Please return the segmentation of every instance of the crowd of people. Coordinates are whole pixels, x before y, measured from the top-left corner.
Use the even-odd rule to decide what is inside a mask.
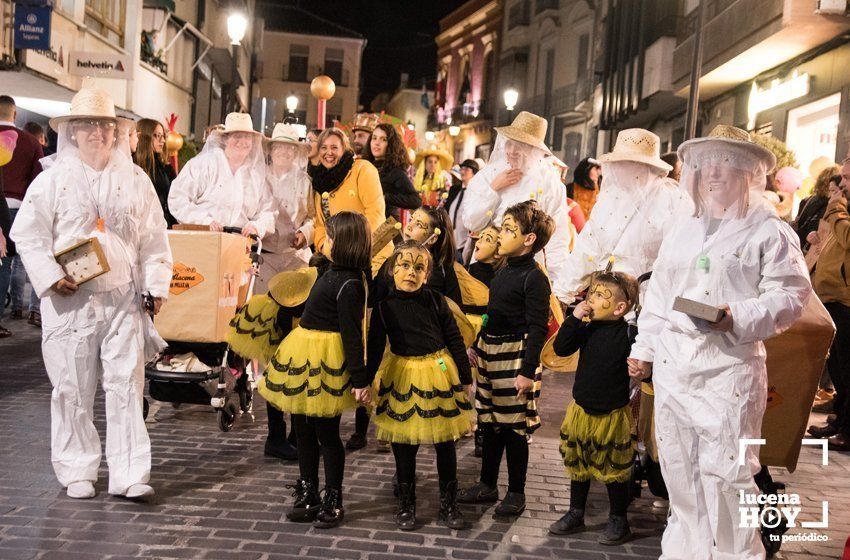
[[[765,558],[758,530],[739,527],[735,512],[740,492],[758,492],[753,478],[761,469],[755,450],[739,446],[740,439],[759,438],[768,394],[764,340],[789,328],[801,315],[814,287],[838,327],[819,397],[836,411],[828,425],[809,429],[835,449],[850,450],[850,291],[843,273],[850,254],[850,221],[845,190],[850,183],[850,161],[823,170],[791,229],[763,195],[777,159],[742,130],[724,125],[662,157],[659,137],[641,128],[621,131],[611,152],[580,162],[569,185],[563,184],[557,160],[545,144],[547,120],[521,111],[511,125],[498,128],[489,161],[468,159],[455,166],[452,156],[437,146],[424,148],[412,161],[397,129],[371,114],[357,115],[350,135],[336,127],[307,132],[291,124],[277,124],[269,138],[254,130],[250,115],[233,113],[208,134],[202,151],[175,174],[164,158],[165,128],[157,121],[121,119],[107,93],[85,88],[74,97],[69,115],[50,120],[58,137],[56,154],[44,159],[40,142],[20,131],[13,167],[2,168],[11,219],[2,223],[0,294],[14,262],[23,263],[33,288],[32,313],[40,306],[44,359],[51,382],[51,456],[56,476],[72,498],[92,498],[100,459],[100,441],[92,420],[93,393],[101,374],[106,395],[109,493],[136,499],[150,496],[150,442],[142,417],[143,367],[160,347],[139,302],[144,294],[154,315],[167,299],[172,263],[166,227],[186,223],[263,238],[265,251],[255,296],[234,318],[231,346],[263,373],[257,384],[269,412],[265,455],[298,461],[299,473],[287,519],[329,529],[344,521],[345,453],[366,447],[368,425],[374,421],[379,448],[395,456],[398,529],[416,529],[417,453],[421,445],[435,446],[441,524],[457,530],[468,526],[460,505],[499,502],[494,513],[511,519],[524,513],[526,472],[540,459],[531,441],[542,420],[561,422],[561,453],[570,483],[570,510],[549,529],[558,536],[587,530],[584,520],[592,480],[606,485],[610,517],[598,542],[617,546],[632,538],[627,513],[638,436],[660,466],[671,511],[662,541],[662,558]],[[572,399],[563,418],[541,420],[536,403],[543,389],[541,357],[548,342],[557,356],[579,355]],[[110,272],[79,285],[57,263],[55,253],[90,237],[100,240]],[[455,442],[473,433],[481,467],[477,482],[460,489]],[[637,432],[630,402],[636,389],[653,408],[650,430]],[[674,300],[686,297],[716,310],[716,321],[679,311]],[[251,331],[271,308],[276,335],[260,345]],[[14,126],[14,102],[0,96],[0,127]],[[389,220],[399,222],[396,241],[378,242],[374,235]],[[354,410],[356,430],[343,445],[340,418]],[[496,482],[505,455],[509,485],[503,495]],[[10,259],[10,237],[21,261]]]

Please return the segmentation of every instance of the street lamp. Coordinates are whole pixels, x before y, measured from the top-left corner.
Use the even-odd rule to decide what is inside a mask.
[[[453,125],[449,127],[449,135],[452,137],[456,137],[459,135],[460,131],[460,127],[455,125]]]
[[[285,102],[288,113],[294,113],[297,109],[298,103],[299,101],[297,95],[292,94],[287,97]]]
[[[232,89],[231,110],[234,111],[238,110],[238,98],[237,94],[238,86],[238,48],[246,33],[248,22],[245,16],[238,12],[234,12],[227,18],[227,29],[228,35],[231,41],[232,65],[231,81]]]
[[[519,95],[518,91],[511,87],[504,91],[503,97],[506,108],[508,112],[508,122],[512,121],[512,113],[518,101]]]

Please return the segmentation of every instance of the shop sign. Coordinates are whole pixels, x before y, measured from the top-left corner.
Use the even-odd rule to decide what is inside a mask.
[[[14,45],[16,49],[27,49],[50,50],[51,21],[52,7],[48,5],[34,5],[30,3],[19,2],[15,4],[14,27]]]
[[[748,104],[749,129],[754,128],[757,116],[760,112],[808,95],[811,81],[809,74],[805,73],[801,74],[795,71],[790,77],[784,80],[776,79],[772,80],[767,87],[762,88],[758,87],[757,83],[753,82]]]
[[[122,79],[126,80],[132,78],[133,66],[129,55],[115,53],[72,51],[69,54],[69,73],[78,76],[88,76],[102,78]]]

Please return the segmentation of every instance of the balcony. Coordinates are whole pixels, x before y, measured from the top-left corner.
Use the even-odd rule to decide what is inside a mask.
[[[310,83],[315,77],[326,73],[322,65],[311,65],[305,73],[303,67],[298,67],[292,68],[287,64],[282,64],[280,74],[276,75],[272,72],[268,72],[269,76],[264,74],[264,79],[277,79],[285,82],[304,83]],[[341,76],[331,76],[337,87],[347,87],[351,85],[350,80],[350,74],[348,70],[343,70]]]
[[[540,15],[547,10],[551,10],[558,11],[560,6],[559,5],[559,0],[536,0],[535,5],[535,15]]]
[[[141,31],[141,51],[140,56],[141,60],[166,76],[168,75],[168,66],[164,59],[162,51],[156,52],[154,44],[154,38],[152,34],[146,31]]]
[[[677,44],[680,44],[693,35],[696,29],[699,12],[699,7],[698,7],[682,18],[677,28]],[[706,2],[706,23],[712,20],[719,15],[738,0],[701,0]]]
[[[530,19],[530,0],[519,0],[519,2],[510,7],[508,15],[508,31],[521,26],[528,26]]]

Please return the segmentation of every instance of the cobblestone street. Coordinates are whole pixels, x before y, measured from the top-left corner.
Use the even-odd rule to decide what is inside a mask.
[[[151,504],[133,503],[107,495],[105,461],[101,469],[97,498],[85,501],[69,500],[53,476],[49,458],[49,384],[41,360],[37,330],[19,322],[6,322],[16,335],[0,343],[2,374],[0,420],[0,559],[194,558],[264,560],[299,558],[382,560],[411,558],[504,559],[556,558],[595,560],[658,557],[666,510],[654,508],[647,492],[629,508],[632,526],[638,538],[621,547],[603,548],[595,542],[604,524],[608,504],[602,486],[594,485],[588,515],[589,532],[569,537],[548,536],[546,528],[568,508],[568,487],[557,449],[558,430],[569,395],[571,375],[550,374],[545,378],[542,402],[543,427],[535,437],[528,481],[526,513],[513,524],[493,519],[491,507],[464,507],[473,528],[458,533],[436,525],[437,487],[432,450],[423,448],[420,458],[418,517],[422,526],[410,534],[397,531],[393,520],[395,505],[391,487],[392,455],[377,453],[373,438],[367,448],[348,455],[345,489],[346,518],[343,527],[325,532],[284,520],[290,492],[284,485],[295,480],[298,466],[263,457],[265,405],[258,397],[253,418],[243,414],[230,433],[220,433],[212,409],[198,406],[152,408],[156,420],[148,424],[153,446],[152,484],[158,493]],[[818,520],[823,500],[829,500],[829,528],[821,532],[830,538],[824,543],[784,543],[778,558],[838,559],[850,530],[850,456],[830,452],[828,468],[820,466],[821,448],[805,448],[796,473],[773,468],[774,477],[800,496],[804,505],[800,520]],[[461,487],[475,481],[481,461],[472,456],[472,439],[464,439],[458,449]],[[98,430],[105,437],[102,393],[96,406]],[[344,419],[343,438],[351,432],[353,414]],[[812,530],[795,528],[791,534]]]

